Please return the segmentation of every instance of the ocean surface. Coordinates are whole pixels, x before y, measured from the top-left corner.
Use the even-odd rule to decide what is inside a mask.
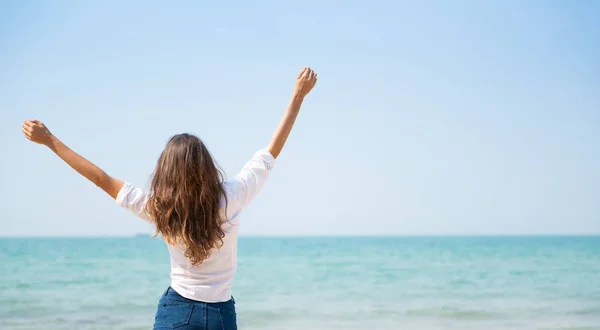
[[[239,329],[567,329],[576,330],[600,329],[600,237],[488,237],[274,238],[244,237],[239,240],[239,268],[234,284]],[[163,240],[145,237],[126,238],[0,238],[0,329],[151,329],[158,299],[169,284],[169,256]]]

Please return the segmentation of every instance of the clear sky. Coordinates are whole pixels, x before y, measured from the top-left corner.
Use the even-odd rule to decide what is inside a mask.
[[[230,178],[256,150],[266,146],[288,102],[298,70],[308,64],[319,73],[319,83],[306,100],[295,127],[266,187],[242,216],[242,235],[585,234],[600,232],[600,1],[325,1],[25,1],[0,1],[0,236],[33,235],[124,235],[151,231],[148,225],[116,206],[107,195],[72,170],[48,150],[25,139],[19,130],[24,119],[39,118],[65,143],[118,178],[146,187],[157,157],[171,134],[193,132],[203,139]]]

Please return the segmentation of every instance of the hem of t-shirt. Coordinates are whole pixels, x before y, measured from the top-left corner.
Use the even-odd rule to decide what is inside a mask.
[[[204,292],[191,292],[185,289],[179,285],[175,282],[171,281],[170,287],[181,296],[188,299],[201,302],[210,303],[220,303],[229,301],[232,297],[231,290],[227,290],[226,294],[219,294]]]
[[[127,195],[131,190],[133,186],[132,185],[131,183],[127,182],[125,182],[123,186],[120,190],[116,198],[115,199],[116,204],[120,206],[122,206],[124,205],[124,201]]]

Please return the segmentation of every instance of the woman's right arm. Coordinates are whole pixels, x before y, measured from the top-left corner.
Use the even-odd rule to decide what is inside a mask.
[[[235,209],[241,209],[247,206],[254,198],[267,180],[268,176],[288,137],[294,124],[305,96],[310,92],[317,82],[317,75],[312,69],[305,67],[297,77],[295,86],[291,100],[267,148],[260,150],[249,160],[238,174],[233,182],[234,185],[233,190],[237,206]]]
[[[300,73],[296,79],[296,83],[292,97],[286,111],[275,132],[267,149],[275,159],[278,157],[289,135],[297,117],[305,96],[310,92],[317,82],[317,75],[311,68],[305,67]]]

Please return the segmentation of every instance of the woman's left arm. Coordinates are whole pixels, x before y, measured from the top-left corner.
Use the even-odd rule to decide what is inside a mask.
[[[119,192],[125,183],[110,176],[100,168],[77,153],[68,147],[50,132],[46,126],[41,122],[37,120],[28,120],[24,122],[22,131],[28,139],[39,144],[45,145],[49,148],[72,168],[99,187],[114,199],[116,199]]]

